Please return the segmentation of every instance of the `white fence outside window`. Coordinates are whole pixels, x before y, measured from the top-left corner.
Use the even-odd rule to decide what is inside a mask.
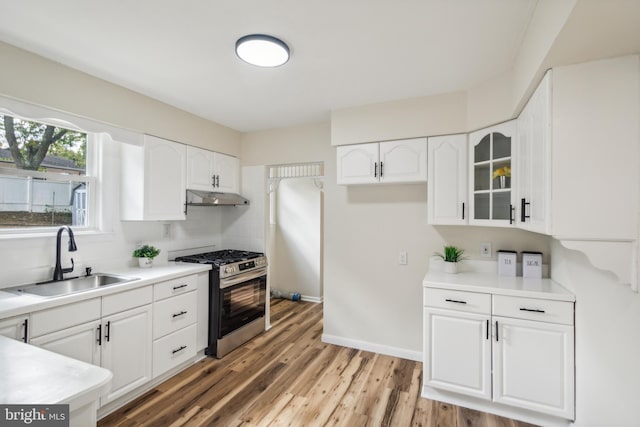
[[[85,225],[87,209],[87,194],[83,184],[76,182],[57,182],[30,177],[12,176],[0,176],[0,211],[25,212],[72,212],[73,225]]]

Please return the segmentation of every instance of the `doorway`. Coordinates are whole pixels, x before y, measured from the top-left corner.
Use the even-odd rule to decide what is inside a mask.
[[[302,300],[321,303],[323,299],[323,190],[322,181],[324,168],[322,163],[307,163],[303,164],[274,165],[269,167],[269,223],[267,241],[267,256],[269,260],[269,273],[270,289],[285,294],[298,293]]]

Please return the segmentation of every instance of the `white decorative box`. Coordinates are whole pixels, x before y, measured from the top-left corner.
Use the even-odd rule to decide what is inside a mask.
[[[542,252],[522,252],[522,263],[523,277],[528,278],[542,278]]]
[[[516,277],[516,260],[517,252],[504,250],[498,250],[498,276],[505,276]]]

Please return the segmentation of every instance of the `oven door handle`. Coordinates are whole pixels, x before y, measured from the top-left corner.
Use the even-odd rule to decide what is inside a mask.
[[[255,270],[250,272],[238,275],[233,277],[220,280],[220,289],[222,289],[257,278],[261,277],[266,275],[266,267],[261,269]]]

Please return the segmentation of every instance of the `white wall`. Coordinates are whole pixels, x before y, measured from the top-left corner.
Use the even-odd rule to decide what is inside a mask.
[[[457,133],[466,128],[467,98],[465,91],[439,95],[387,102],[331,111],[331,144],[339,145],[417,137]]]
[[[261,252],[265,252],[266,221],[265,210],[267,206],[266,187],[266,169],[262,166],[241,167],[241,194],[249,200],[250,204],[246,206],[227,206],[221,207],[222,223],[222,230],[221,249],[234,249]]]
[[[276,192],[276,207],[275,224],[272,228],[274,243],[274,256],[270,260],[272,265],[271,288],[280,290],[300,293],[304,299],[315,301],[322,301],[321,274],[321,191],[310,178],[281,179]]]
[[[239,132],[193,115],[119,86],[107,82],[4,43],[0,42],[0,94],[15,98],[30,103],[56,109],[126,129],[146,133],[187,144],[238,156],[240,149],[240,136]]]
[[[638,403],[638,387],[640,383],[640,296],[625,285],[617,284],[611,274],[593,268],[582,253],[566,249],[555,239],[551,244],[552,258],[552,278],[566,287],[576,295],[575,335],[576,339],[576,426],[637,426],[640,418],[640,407]]]

